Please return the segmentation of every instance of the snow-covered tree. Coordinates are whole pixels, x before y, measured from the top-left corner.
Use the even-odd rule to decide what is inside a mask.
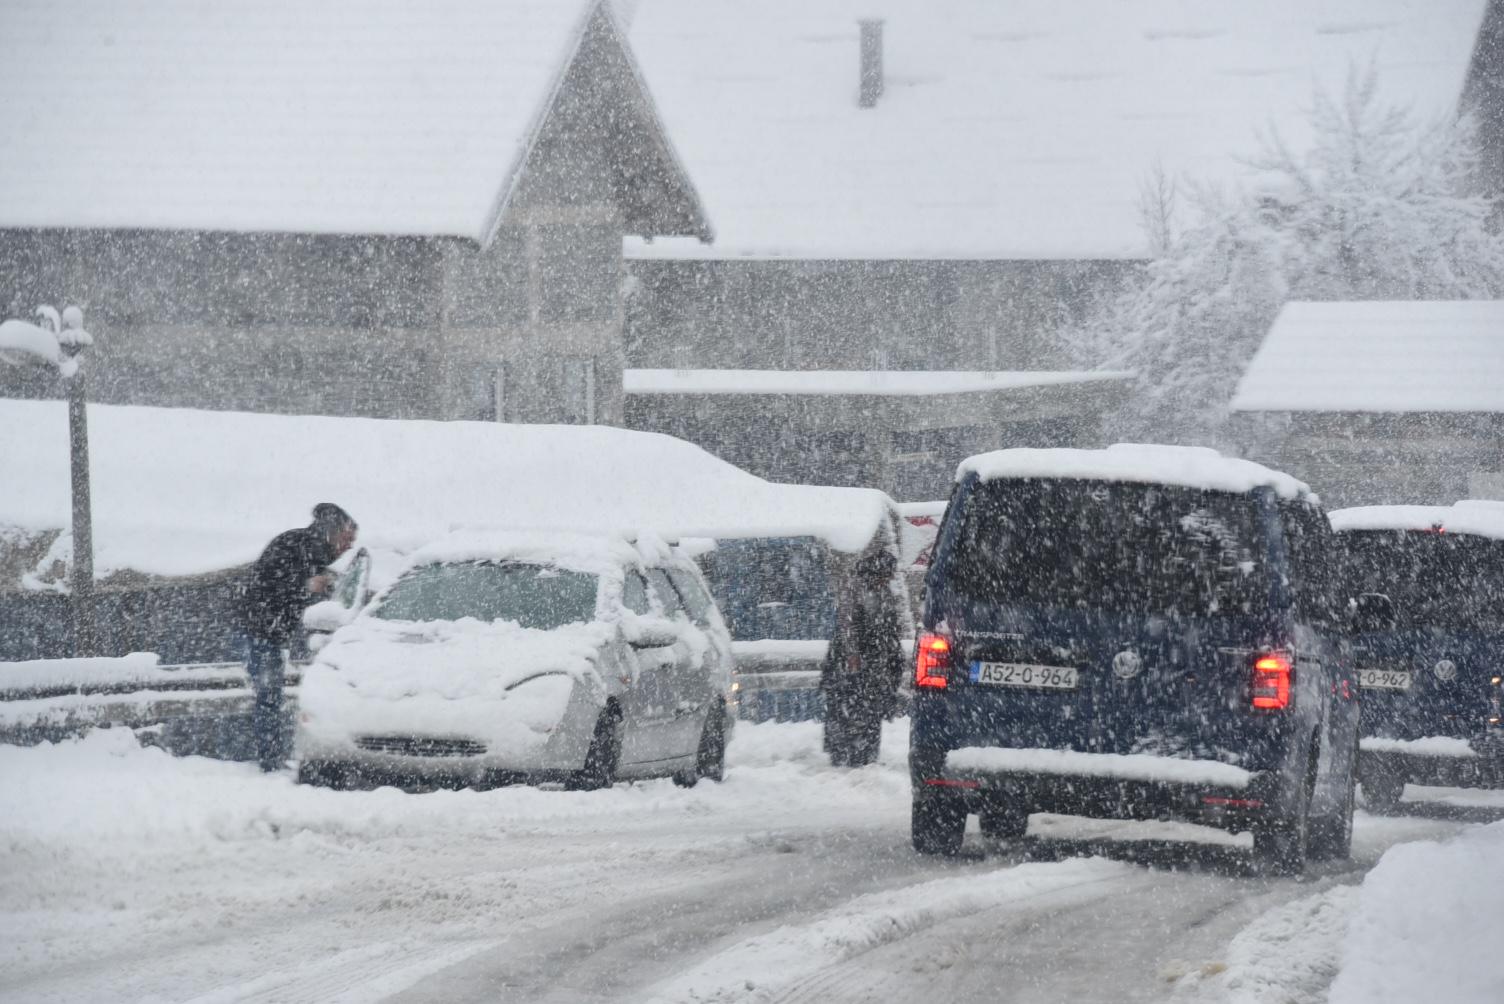
[[[1214,443],[1238,378],[1285,300],[1323,300],[1496,298],[1504,296],[1504,236],[1489,229],[1491,199],[1473,191],[1479,152],[1472,120],[1465,116],[1425,126],[1405,110],[1380,106],[1374,73],[1353,73],[1340,99],[1318,93],[1312,110],[1313,144],[1299,153],[1273,135],[1253,164],[1257,182],[1235,193],[1187,183],[1178,187],[1160,174],[1144,187],[1143,213],[1153,256],[1135,283],[1067,337],[1069,350],[1091,353],[1103,365],[1138,370],[1139,385],[1124,421],[1133,435]],[[1190,221],[1181,225],[1178,188],[1185,189]]]

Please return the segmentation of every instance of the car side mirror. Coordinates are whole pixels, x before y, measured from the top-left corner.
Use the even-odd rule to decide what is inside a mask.
[[[623,620],[622,626],[624,639],[633,647],[641,649],[667,647],[676,643],[679,639],[679,629],[670,621],[660,617],[636,615],[630,615]]]
[[[1380,593],[1362,593],[1353,600],[1350,606],[1350,621],[1354,631],[1364,632],[1393,629],[1396,619],[1394,604],[1388,595]]]
[[[336,600],[325,600],[307,607],[303,615],[303,624],[306,630],[312,633],[332,633],[352,620],[358,611],[346,606]]]

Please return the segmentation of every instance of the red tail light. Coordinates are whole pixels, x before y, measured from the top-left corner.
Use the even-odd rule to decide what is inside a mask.
[[[947,686],[949,672],[951,665],[951,642],[946,636],[932,633],[920,634],[916,642],[915,684],[919,687],[943,689]]]
[[[1292,668],[1290,657],[1284,653],[1275,652],[1261,655],[1254,661],[1251,691],[1253,708],[1267,710],[1277,710],[1287,708],[1290,702],[1290,691]]]

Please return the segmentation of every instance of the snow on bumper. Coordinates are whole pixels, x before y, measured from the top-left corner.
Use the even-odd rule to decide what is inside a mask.
[[[1232,829],[1245,829],[1248,816],[1261,814],[1270,796],[1269,775],[1214,761],[1182,759],[1141,754],[1100,754],[1066,750],[972,747],[951,751],[937,771],[927,772],[923,764],[912,760],[916,798],[925,793],[963,799],[973,811],[985,811],[988,805],[1109,818],[1140,819],[1176,818]]]
[[[305,703],[297,725],[296,753],[300,760],[353,766],[374,773],[475,778],[491,773],[543,774],[579,769],[604,696],[565,673],[549,673],[521,683],[499,697],[473,697],[455,700],[424,692],[399,699],[367,698],[352,690],[335,698]]]
[[[1252,772],[1223,762],[1155,756],[1146,754],[1110,754],[1048,749],[969,747],[950,751],[946,759],[946,773],[967,776],[1015,774],[1098,777],[1123,780],[1237,789],[1247,788]]]

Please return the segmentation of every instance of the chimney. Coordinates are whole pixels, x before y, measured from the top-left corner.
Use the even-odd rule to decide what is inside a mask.
[[[863,19],[858,21],[860,30],[860,81],[859,106],[863,108],[874,107],[883,91],[883,49],[882,38],[884,21],[880,19]]]

